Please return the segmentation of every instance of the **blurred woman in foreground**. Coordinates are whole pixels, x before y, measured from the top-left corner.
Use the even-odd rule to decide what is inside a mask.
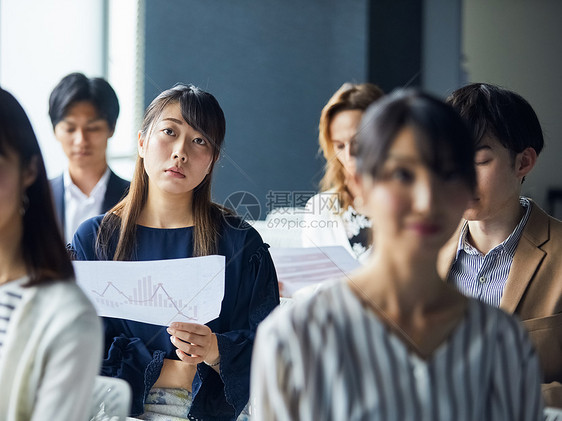
[[[364,210],[372,222],[376,247],[363,267],[347,279],[327,283],[313,296],[292,306],[278,309],[259,326],[252,369],[252,393],[258,420],[385,420],[389,419],[446,420],[538,420],[541,416],[540,376],[537,357],[525,331],[515,319],[500,310],[466,297],[440,279],[436,271],[437,253],[457,227],[475,185],[474,145],[466,127],[454,110],[440,101],[424,94],[406,91],[397,93],[379,101],[366,112],[358,133],[357,179]]]
[[[101,361],[102,341],[101,323],[92,305],[74,281],[74,272],[57,225],[46,172],[37,140],[25,112],[12,95],[0,88],[0,380],[0,420],[86,420],[90,411],[94,381]]]

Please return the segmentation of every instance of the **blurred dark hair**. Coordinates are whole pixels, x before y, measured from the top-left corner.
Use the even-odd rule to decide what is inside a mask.
[[[150,138],[154,125],[158,122],[165,108],[170,104],[179,103],[183,119],[193,128],[203,134],[212,147],[213,158],[210,170],[201,183],[194,190],[193,195],[194,231],[193,256],[202,256],[217,253],[219,228],[224,213],[229,213],[226,209],[211,201],[211,183],[214,164],[219,157],[225,134],[226,124],[222,109],[214,96],[192,85],[179,84],[157,95],[145,112],[140,136],[146,139]],[[98,258],[105,259],[109,257],[107,252],[113,233],[119,229],[119,239],[113,260],[131,260],[135,241],[136,223],[148,196],[148,176],[144,168],[144,159],[138,155],[128,195],[106,214],[102,222],[97,241]]]
[[[53,128],[65,117],[69,110],[69,108],[78,102],[85,101],[90,102],[96,109],[100,117],[107,121],[110,130],[114,130],[120,109],[118,99],[116,93],[108,82],[101,78],[89,78],[81,73],[71,73],[63,78],[52,91],[49,100],[49,114]]]
[[[451,171],[462,178],[470,188],[474,189],[476,182],[474,162],[475,146],[468,128],[453,108],[433,96],[414,90],[397,90],[376,102],[368,108],[363,117],[358,133],[357,147],[355,151],[358,173],[377,178],[386,160],[391,145],[401,130],[408,127],[414,131],[417,143],[427,164],[437,175],[446,178],[451,175]]]
[[[513,157],[528,147],[532,147],[539,155],[544,145],[543,133],[537,116],[530,104],[518,94],[494,85],[483,83],[473,83],[456,90],[448,97],[447,102],[455,108],[467,123],[473,134],[474,139],[477,145],[486,135],[496,138],[502,145],[508,149]]]
[[[62,238],[55,215],[49,183],[40,149],[35,135],[29,120],[23,109],[16,99],[7,91],[0,89],[0,154],[15,153],[19,158],[21,171],[30,165],[36,165],[37,175],[35,181],[25,190],[29,202],[23,218],[22,251],[28,274],[30,280],[27,285],[33,285],[56,279],[64,280],[73,278],[74,274],[73,268]]]

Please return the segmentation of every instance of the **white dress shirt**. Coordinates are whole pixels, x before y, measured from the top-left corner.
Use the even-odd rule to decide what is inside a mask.
[[[89,195],[84,194],[73,182],[67,168],[63,175],[65,208],[65,239],[67,243],[71,242],[74,234],[80,224],[85,220],[98,215],[102,213],[102,208],[105,195],[107,189],[107,185],[110,175],[110,170],[108,166],[105,172],[93,189]]]

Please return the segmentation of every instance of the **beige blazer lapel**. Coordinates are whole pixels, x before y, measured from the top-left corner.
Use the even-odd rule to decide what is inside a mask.
[[[441,249],[438,256],[437,261],[437,270],[440,277],[447,283],[448,277],[456,256],[457,251],[461,233],[466,222],[463,218],[457,229],[453,235]]]
[[[515,312],[527,287],[537,271],[539,266],[546,254],[540,247],[549,239],[549,223],[548,216],[532,203],[531,213],[527,222],[516,250],[500,303],[500,308],[511,314]]]

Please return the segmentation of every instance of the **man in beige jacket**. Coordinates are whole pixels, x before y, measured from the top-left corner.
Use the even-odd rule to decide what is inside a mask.
[[[441,251],[438,266],[439,273],[463,293],[517,315],[528,330],[539,355],[544,376],[543,395],[547,406],[562,407],[562,223],[547,214],[533,201],[520,195],[522,183],[534,166],[544,143],[541,126],[535,113],[527,101],[517,94],[490,84],[472,84],[456,90],[447,100],[463,117],[473,131],[477,147],[475,162],[477,173],[477,188],[457,232]]]

